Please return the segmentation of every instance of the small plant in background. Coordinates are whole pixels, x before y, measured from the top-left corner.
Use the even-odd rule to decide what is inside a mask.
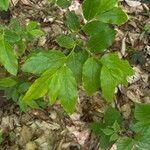
[[[96,122],[90,124],[90,127],[95,135],[96,135],[100,142],[100,147],[104,149],[106,149],[110,147],[120,138],[122,130],[121,128],[122,124],[122,118],[120,113],[115,108],[109,107],[106,111],[104,115],[104,117],[103,122],[98,123]]]
[[[139,150],[148,150],[150,146],[150,119],[149,115],[150,111],[150,104],[137,104],[135,105],[134,116],[136,120],[131,127],[131,130],[133,134],[132,137],[129,137],[125,136],[120,138],[117,142],[117,144],[118,150],[130,150],[134,149]]]
[[[3,135],[3,133],[0,129],[0,146],[2,144],[4,140]]]
[[[150,119],[149,115],[150,111],[150,105],[148,104],[136,104],[135,106],[134,115],[135,121],[132,122],[132,124],[128,130],[128,132],[133,133],[129,135],[126,134],[125,128],[122,123],[123,118],[122,118],[120,113],[115,108],[109,107],[106,111],[104,115],[104,119],[103,122],[98,123],[96,122],[90,124],[90,127],[99,140],[101,149],[102,148],[105,149],[112,147],[112,146],[115,142],[117,146],[117,150],[133,150],[131,149],[140,150],[145,150],[149,149],[150,143]]]

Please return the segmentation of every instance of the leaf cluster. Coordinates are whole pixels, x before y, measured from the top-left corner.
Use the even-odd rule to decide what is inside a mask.
[[[55,3],[60,7],[66,10],[66,19],[64,23],[69,30],[67,34],[63,34],[56,37],[55,41],[58,48],[49,50],[44,49],[32,51],[28,51],[28,45],[34,38],[38,38],[44,35],[44,33],[40,28],[40,26],[37,22],[31,21],[25,26],[20,25],[16,20],[12,20],[9,26],[1,26],[0,31],[0,63],[13,77],[5,77],[1,79],[2,87],[13,89],[12,93],[8,90],[13,99],[19,99],[20,106],[30,106],[34,108],[38,107],[37,101],[44,97],[48,98],[48,103],[52,105],[58,100],[66,111],[72,113],[75,109],[78,97],[78,85],[82,84],[88,95],[93,95],[96,91],[100,90],[102,91],[102,95],[108,102],[112,102],[114,97],[115,89],[118,85],[127,85],[127,77],[133,75],[134,72],[128,61],[120,59],[116,53],[107,53],[107,49],[111,46],[115,39],[116,32],[115,27],[116,25],[120,25],[126,22],[128,18],[127,14],[120,8],[117,0],[84,0],[82,7],[85,21],[82,23],[82,18],[78,16],[75,12],[68,9],[71,3],[69,0],[59,0],[55,1],[49,1],[49,3]],[[30,76],[36,77],[32,80],[28,80]],[[23,86],[24,90],[20,92],[20,86]],[[30,52],[28,56],[26,56],[26,51]],[[81,39],[84,35],[85,40]],[[20,74],[22,78],[18,78]]]

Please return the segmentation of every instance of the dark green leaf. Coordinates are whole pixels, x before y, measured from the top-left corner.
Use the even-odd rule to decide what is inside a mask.
[[[69,0],[57,0],[57,5],[63,8],[66,8],[70,6],[70,4]]]
[[[80,26],[80,21],[77,15],[73,12],[69,12],[67,18],[67,24],[70,29],[74,31],[75,31],[79,30]]]
[[[142,133],[144,132],[141,132],[141,136],[139,136],[138,140],[137,138],[137,143],[136,144],[143,150],[144,149],[145,150],[149,150],[150,146],[150,128],[145,131],[147,132]]]
[[[77,81],[81,81],[82,77],[82,75],[83,65],[88,57],[87,53],[85,52],[80,52],[76,53],[75,52],[71,53],[67,59],[67,62],[66,63],[69,68],[70,68],[74,75]]]
[[[150,112],[150,104],[136,104],[135,107],[134,115],[136,119],[143,122],[148,122],[146,121],[150,120],[150,114],[149,116]]]
[[[107,126],[112,126],[116,121],[119,125],[120,123],[121,125],[122,119],[120,112],[115,109],[116,108],[110,107],[109,107],[105,113],[104,117],[105,123]]]
[[[89,58],[85,63],[83,67],[83,84],[86,91],[89,95],[95,94],[93,93],[96,92],[100,87],[100,77],[99,79],[101,67],[99,63],[96,59],[92,58]]]
[[[19,93],[23,93],[27,91],[31,85],[31,83],[29,82],[25,82],[21,83],[18,87],[18,91]]]
[[[115,88],[117,84],[116,80],[114,79],[110,71],[107,67],[103,66],[101,70],[100,78],[101,84],[102,94],[104,98],[108,101],[112,101],[112,100],[114,96]]]
[[[90,128],[94,133],[97,137],[101,137],[100,136],[102,132],[102,129],[106,126],[104,124],[96,122],[94,122],[89,125]]]
[[[93,35],[88,42],[87,45],[91,52],[101,52],[105,50],[107,48],[111,46],[115,39],[116,31],[110,28],[107,29],[109,30],[102,30],[102,31],[98,33]]]
[[[98,13],[100,5],[100,0],[84,0],[82,7],[84,16],[87,21],[88,19],[88,21],[94,18],[97,13]]]
[[[88,23],[83,27],[83,31],[87,34],[91,36],[92,36],[100,32],[104,31],[111,30],[108,24],[98,21],[92,21]]]
[[[56,41],[59,45],[59,46],[70,49],[74,47],[75,46],[75,42],[71,37],[64,35],[62,35],[58,37],[57,36]]]
[[[117,141],[117,150],[132,150],[133,147],[135,143],[133,140],[133,139],[126,137],[122,138]]]
[[[110,10],[100,14],[96,16],[96,20],[97,19],[100,21],[107,23],[120,25],[126,22],[127,22],[128,18],[127,14],[120,8],[116,7]]]
[[[7,30],[6,32],[5,30],[5,35],[4,36],[6,37],[4,37],[7,42],[11,43],[16,44],[21,38],[18,34],[13,31],[9,30]]]

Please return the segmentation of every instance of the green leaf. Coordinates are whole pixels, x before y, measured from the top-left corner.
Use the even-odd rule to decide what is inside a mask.
[[[92,52],[101,52],[105,50],[107,48],[111,46],[115,39],[116,31],[110,28],[107,29],[109,30],[101,30],[103,31],[96,33],[98,34],[94,34],[90,39],[87,44],[87,46],[90,50]]]
[[[66,59],[65,55],[61,52],[54,50],[48,52],[44,51],[46,52],[40,52],[28,58],[22,68],[23,70],[23,71],[35,74],[40,74],[47,70],[48,69],[56,69],[62,66],[64,63]]]
[[[4,36],[6,37],[4,37],[6,41],[10,43],[15,44],[19,41],[20,41],[21,38],[20,35],[19,35],[13,31],[9,30],[7,30],[6,29],[5,34]]]
[[[90,127],[94,133],[97,137],[100,142],[100,146],[101,148],[106,149],[109,147],[111,147],[114,142],[110,142],[110,136],[104,134],[102,130],[106,127],[105,124],[94,122],[95,123],[91,123],[90,126]]]
[[[114,7],[114,8],[110,10],[100,14],[96,16],[96,20],[97,19],[100,21],[107,23],[120,25],[126,22],[127,22],[128,18],[127,14],[120,8],[116,7]]]
[[[125,76],[130,76],[134,74],[134,72],[128,61],[124,60],[121,60],[116,53],[111,53],[104,55],[101,60],[101,63],[109,69],[109,70],[114,69],[120,69]]]
[[[83,27],[83,31],[87,34],[91,36],[92,36],[100,32],[105,31],[106,33],[107,30],[111,30],[108,24],[98,21],[92,21],[88,23]]]
[[[81,81],[82,79],[82,75],[83,65],[87,59],[88,57],[87,53],[85,52],[80,52],[76,53],[75,52],[71,53],[67,58],[67,62],[66,63],[69,68],[70,68],[73,73],[75,78],[76,78],[77,81]]]
[[[70,5],[70,4],[69,0],[57,0],[57,5],[65,9],[66,7],[67,9]]]
[[[133,139],[126,137],[122,138],[117,141],[117,150],[132,150],[133,147],[135,143]]]
[[[44,33],[40,28],[39,23],[34,21],[30,21],[28,25],[26,27],[27,32],[34,37],[38,38],[39,37],[43,36],[44,34]]]
[[[119,58],[117,54],[109,53],[111,54],[107,54],[102,57],[101,60],[102,65],[103,65],[101,73],[101,83],[102,93],[104,97],[106,100],[111,101],[112,101],[114,95],[115,87],[120,84],[127,85],[127,77],[133,75],[134,73],[133,69],[132,68],[129,64],[128,61],[122,60]]]
[[[113,129],[115,132],[119,132],[121,128],[120,128],[120,125],[119,125],[122,122],[122,119],[120,118],[120,119],[118,119],[118,120],[120,120],[120,121],[115,121],[114,124],[112,126]],[[119,124],[118,123],[119,122]],[[121,117],[121,116],[120,116]],[[117,120],[117,119],[116,120]]]
[[[115,132],[113,130],[109,128],[104,128],[106,129],[102,129],[102,130],[105,135],[111,135]]]
[[[0,38],[0,60],[1,64],[5,67],[7,71],[13,75],[16,75],[17,74],[18,66],[17,58],[15,52],[15,51],[10,44],[6,41],[5,40],[3,35],[1,35]]]
[[[0,146],[2,144],[4,140],[3,135],[3,133],[1,129],[0,132]]]
[[[84,0],[82,7],[84,16],[87,21],[88,19],[88,21],[94,18],[97,13],[98,13],[100,5],[100,0],[91,0],[93,1],[89,0]]]
[[[38,38],[39,37],[43,36],[44,34],[45,33],[41,30],[39,29],[35,29],[31,31],[30,30],[30,34],[33,36]]]
[[[99,13],[100,14],[107,11],[111,10],[113,8],[118,5],[118,0],[100,0],[100,5],[98,14]]]
[[[137,142],[137,144],[136,142],[137,146],[141,148],[141,149],[148,150],[150,146],[150,128],[145,131],[147,132],[142,133],[144,132],[141,132],[141,136],[138,137]]]
[[[150,114],[149,116],[150,112],[150,104],[149,103],[147,104],[136,104],[135,107],[134,115],[137,121],[138,120],[144,122],[148,122],[146,121],[150,120]]]
[[[111,102],[114,96],[115,90],[116,85],[117,85],[116,81],[113,77],[110,71],[107,67],[103,66],[101,70],[100,79],[101,83],[102,93],[103,96],[106,100]]]
[[[136,133],[140,132],[141,133],[145,133],[148,128],[149,130],[150,126],[150,120],[146,120],[148,121],[143,121],[145,122],[141,121],[143,122],[138,122],[134,124],[132,128],[133,128],[133,129]]]
[[[89,58],[85,63],[83,67],[83,85],[85,89],[89,96],[90,95],[91,95],[95,93],[100,87],[100,77],[99,79],[101,67],[99,62],[95,59],[93,58]]]
[[[9,25],[10,30],[14,32],[18,35],[20,35],[24,33],[24,26],[22,26],[16,18],[12,18]]]
[[[79,30],[80,26],[80,21],[78,16],[73,12],[69,12],[67,18],[67,24],[70,29],[74,31],[75,31]]]
[[[54,72],[55,71],[49,70],[48,70],[42,74],[43,75],[34,81],[34,82],[30,87],[23,98],[23,101],[27,103],[27,104],[31,103],[29,102],[35,100],[44,96],[48,90],[48,87],[50,82],[51,76]]]
[[[64,35],[62,35],[58,37],[57,36],[56,41],[59,45],[59,46],[70,49],[74,47],[75,46],[75,42],[71,37]]]
[[[24,82],[19,85],[18,86],[18,91],[19,93],[23,93],[27,91],[31,85],[31,83],[29,82]]]
[[[111,146],[115,143],[112,141],[110,141],[110,136],[106,135],[103,133],[102,133],[100,137],[100,147],[103,149],[107,149],[111,147],[113,147]]]
[[[105,125],[99,122],[92,122],[94,123],[90,123],[89,126],[90,128],[98,138],[99,138],[102,133],[103,133],[102,130],[105,126]]]
[[[39,23],[34,21],[30,21],[26,27],[26,30],[29,32],[33,30],[38,28],[39,27]]]
[[[112,136],[111,134],[110,141],[116,141],[119,137],[120,136],[116,133],[115,132]]]
[[[145,24],[144,29],[146,32],[150,33],[150,23],[146,23],[148,24]]]
[[[0,78],[0,87],[11,87],[15,85],[16,85],[17,82],[15,82],[17,81],[10,77],[6,77],[4,78]]]
[[[51,81],[49,85],[49,89],[50,95],[49,93],[50,99],[50,100],[52,103],[55,102],[56,98],[58,98],[60,100],[61,104],[63,107],[67,112],[71,113],[75,110],[75,106],[77,101],[77,84],[75,78],[74,79],[73,74],[70,69],[66,66],[60,68],[52,77]],[[52,97],[51,95],[52,93]]]
[[[51,4],[55,3],[56,0],[48,0],[48,3]]]
[[[106,110],[104,117],[105,123],[107,126],[113,126],[113,125],[116,121],[120,126],[122,122],[122,118],[120,112],[115,109],[116,108],[110,107]]]
[[[10,0],[0,0],[0,9],[7,11],[9,7],[9,4]]]
[[[89,0],[84,0],[82,7],[84,16],[87,21],[88,19],[88,21],[94,18],[97,14],[102,14],[100,13],[107,12],[109,10],[110,10],[116,6],[117,6],[118,0],[91,0],[93,1]]]

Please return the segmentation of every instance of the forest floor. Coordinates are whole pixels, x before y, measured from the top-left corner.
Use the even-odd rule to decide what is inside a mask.
[[[18,106],[10,100],[5,100],[5,97],[0,97],[0,128],[3,132],[3,142],[0,146],[0,150],[52,150],[100,150],[98,147],[98,142],[95,137],[88,128],[88,124],[94,121],[101,121],[105,111],[108,106],[99,92],[91,97],[86,96],[85,92],[81,88],[79,92],[79,98],[76,111],[71,115],[66,114],[58,104],[44,109],[30,110],[25,113],[21,112]],[[144,30],[144,26],[150,21],[150,2],[126,0],[121,2],[121,6],[129,14],[129,21],[124,25],[118,28],[118,33],[116,41],[110,49],[110,51],[117,51],[122,58],[128,59],[134,68],[136,74],[131,78],[129,80],[129,87],[119,87],[115,98],[115,102],[111,105],[116,105],[123,117],[125,126],[128,129],[133,113],[134,102],[138,103],[143,102],[150,103],[150,35]],[[64,33],[66,29],[63,21],[64,11],[55,6],[51,7],[47,5],[46,0],[12,0],[14,3],[7,14],[4,16],[0,13],[0,22],[8,22],[13,17],[21,18],[22,22],[25,23],[29,20],[32,20],[40,22],[43,30],[47,32],[47,37],[41,37],[35,44],[49,48],[55,47],[53,40],[58,34]],[[110,149],[115,150],[115,146]]]

